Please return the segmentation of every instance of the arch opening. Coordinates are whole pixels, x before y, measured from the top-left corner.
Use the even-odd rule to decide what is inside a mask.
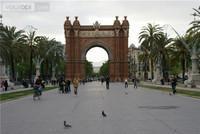
[[[92,62],[92,63],[94,67],[99,67],[103,65],[103,63],[107,62],[109,60],[107,51],[104,49],[105,48],[95,46],[95,47],[90,48],[86,53],[86,60],[90,62]]]
[[[98,46],[93,46],[89,48],[88,48],[85,53],[85,74],[87,78],[90,77],[92,77],[96,79],[103,76],[108,75],[109,71],[108,72],[109,68],[108,69],[109,65],[109,57],[110,57],[108,52],[104,47]],[[92,69],[91,67],[92,65]]]

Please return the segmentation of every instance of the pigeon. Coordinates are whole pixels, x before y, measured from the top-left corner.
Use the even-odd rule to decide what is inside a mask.
[[[105,117],[107,116],[104,111],[104,109],[102,112],[102,116]]]
[[[66,123],[66,121],[64,121],[64,127],[67,128],[71,128],[72,126],[71,125]]]

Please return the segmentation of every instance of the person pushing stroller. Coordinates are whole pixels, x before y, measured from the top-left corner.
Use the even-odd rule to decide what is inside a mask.
[[[34,89],[33,100],[34,98],[34,101],[37,96],[39,100],[40,98],[40,97],[42,94],[42,90],[44,87],[44,83],[42,83],[42,80],[39,75],[34,84]]]

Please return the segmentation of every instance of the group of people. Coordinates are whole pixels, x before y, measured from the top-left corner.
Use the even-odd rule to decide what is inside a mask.
[[[171,83],[172,91],[173,94],[176,94],[177,90],[176,92],[177,79],[174,77],[170,79]],[[134,85],[134,88],[137,88],[137,83],[140,81],[136,78],[133,78],[132,81]],[[126,79],[124,80],[125,84],[125,88],[128,88],[128,79]],[[164,85],[164,79],[163,78],[159,81],[161,81],[161,85]],[[171,93],[170,94],[171,96]]]
[[[69,80],[64,80],[64,79],[62,76],[59,81],[59,92],[63,93],[67,93],[66,94],[71,92],[71,87],[70,89],[71,81]],[[72,82],[74,89],[74,94],[77,95],[78,93],[79,79],[78,78],[74,78]]]
[[[8,89],[8,81],[7,80],[3,80],[1,83],[0,87],[2,90],[3,91],[7,91]]]
[[[132,81],[134,85],[134,88],[137,88],[138,79],[137,78],[133,78]],[[125,81],[125,88],[128,88],[128,79],[125,79],[124,83]]]

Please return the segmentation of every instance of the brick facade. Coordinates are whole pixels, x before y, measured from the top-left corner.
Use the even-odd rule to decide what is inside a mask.
[[[78,19],[78,17],[76,17],[72,25],[71,22],[67,16],[64,26],[66,45],[65,49],[66,63],[65,75],[66,79],[72,79],[75,77],[79,77],[77,78],[84,79],[85,77],[85,70],[84,65],[86,58],[86,54],[89,49],[93,47],[100,47],[106,50],[108,54],[109,60],[109,76],[112,82],[113,81],[121,81],[128,77],[128,41],[129,25],[128,21],[125,17],[121,25],[120,22],[116,16],[116,19],[113,25],[101,25],[97,22],[92,25],[80,25],[80,23]]]

